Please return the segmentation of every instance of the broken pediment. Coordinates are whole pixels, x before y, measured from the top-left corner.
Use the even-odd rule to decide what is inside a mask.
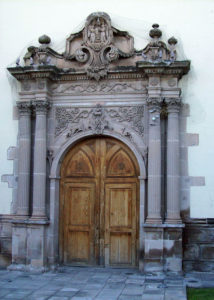
[[[67,40],[66,45],[66,50],[63,56],[68,60],[73,60],[86,65],[87,74],[91,77],[97,79],[104,77],[107,73],[107,66],[112,62],[117,60],[122,57],[130,57],[134,55],[134,42],[133,38],[127,32],[123,32],[116,29],[111,26],[111,19],[106,13],[100,12],[90,14],[86,20],[84,29],[80,32],[76,34],[72,34]]]
[[[151,41],[143,50],[137,51],[134,47],[134,39],[125,31],[121,31],[111,26],[111,20],[108,14],[101,12],[97,12],[89,15],[86,20],[84,28],[80,32],[70,35],[66,41],[65,52],[61,54],[55,51],[49,47],[51,40],[48,36],[44,35],[39,38],[40,47],[30,46],[23,59],[26,68],[24,70],[20,65],[20,59],[16,61],[17,68],[8,68],[17,79],[24,79],[24,72],[40,71],[44,70],[47,75],[47,70],[52,68],[52,78],[65,78],[66,81],[69,75],[76,76],[80,80],[84,76],[89,79],[96,79],[97,81],[113,73],[128,72],[154,73],[170,74],[171,70],[174,75],[177,71],[179,78],[189,70],[189,62],[176,62],[176,52],[175,47],[177,40],[173,37],[168,40],[168,46],[164,42],[160,40],[162,34],[158,24],[154,24],[149,33]]]

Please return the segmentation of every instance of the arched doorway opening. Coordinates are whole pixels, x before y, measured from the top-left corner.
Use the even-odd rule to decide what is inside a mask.
[[[61,166],[60,195],[60,261],[65,264],[119,266],[137,266],[139,258],[138,256],[139,242],[139,185],[138,181],[139,171],[139,167],[136,158],[130,149],[123,143],[113,138],[107,137],[92,137],[84,140],[76,144],[65,156]]]

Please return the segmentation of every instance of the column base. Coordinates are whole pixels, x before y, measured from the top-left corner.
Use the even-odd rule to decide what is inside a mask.
[[[165,221],[166,224],[182,224],[182,220],[179,218],[167,218]]]
[[[48,221],[47,222],[49,221],[47,217],[48,216],[42,215],[32,215],[30,219],[29,220],[33,222],[36,221],[46,221],[44,222]]]
[[[12,264],[9,269],[12,270],[26,269],[44,270],[47,268],[47,259],[48,255],[47,250],[47,227],[49,223],[48,219],[34,218],[29,219],[21,220],[16,220],[13,222],[12,239]]]
[[[150,224],[143,224],[144,232],[144,254],[143,263],[141,269],[145,272],[170,272],[178,274],[182,273],[182,258],[183,253],[182,242],[182,233],[184,224]]]
[[[157,217],[148,217],[146,220],[146,224],[162,224],[162,219],[159,217],[155,218]]]

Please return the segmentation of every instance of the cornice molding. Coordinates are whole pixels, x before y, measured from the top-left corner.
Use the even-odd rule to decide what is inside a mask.
[[[155,75],[162,76],[166,75],[169,76],[171,75],[180,79],[183,75],[187,74],[190,69],[190,61],[177,61],[171,64],[161,63],[156,64],[149,62],[145,62],[137,62],[135,66],[130,66],[118,67],[109,71],[105,79],[142,79],[150,77]],[[19,66],[13,67],[8,68],[8,70],[16,79],[20,81],[36,79],[49,79],[52,81],[68,81],[66,80],[75,81],[85,81],[90,80],[85,71],[78,71],[74,69],[60,69],[55,66],[51,65],[41,65],[36,68],[33,66],[27,66],[23,67]]]

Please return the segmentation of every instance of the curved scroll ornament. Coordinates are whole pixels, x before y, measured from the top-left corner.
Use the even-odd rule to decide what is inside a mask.
[[[75,53],[75,57],[78,62],[84,63],[88,61],[90,54],[87,48],[80,48],[78,49],[77,49]]]
[[[133,38],[125,32],[121,32],[117,30],[111,26],[111,19],[106,13],[102,12],[97,12],[89,15],[86,21],[85,27],[82,32],[72,36],[67,40],[68,46],[65,55],[64,55],[67,60],[72,60],[74,59],[81,63],[85,63],[86,70],[88,77],[96,79],[97,81],[101,78],[106,76],[108,71],[108,65],[113,61],[117,60],[121,57],[131,57],[134,53]],[[114,44],[114,41],[118,38],[122,38],[126,40],[127,45],[126,46],[127,52],[122,49],[117,48]],[[72,55],[72,43],[74,43],[74,40],[82,36],[81,47],[77,48]]]

